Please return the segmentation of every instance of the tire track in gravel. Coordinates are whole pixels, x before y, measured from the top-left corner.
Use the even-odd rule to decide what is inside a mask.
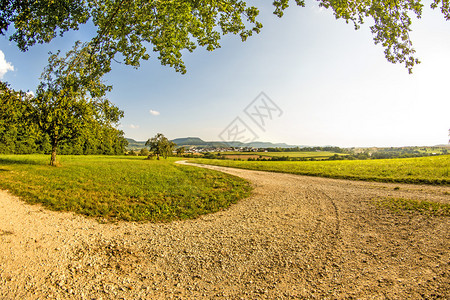
[[[450,293],[450,218],[410,214],[398,215],[374,206],[374,198],[392,196],[450,203],[449,195],[450,187],[439,187],[359,182],[208,166],[206,167],[245,178],[251,182],[254,188],[253,195],[222,211],[192,220],[158,224],[123,222],[112,224],[100,224],[95,220],[71,213],[49,211],[38,205],[29,205],[0,190],[0,299],[13,299],[57,298],[62,299],[166,299],[170,298],[193,299],[237,299],[362,298],[393,299],[446,298]]]

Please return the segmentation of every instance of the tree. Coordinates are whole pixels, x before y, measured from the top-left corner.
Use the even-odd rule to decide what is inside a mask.
[[[56,155],[58,146],[61,142],[75,139],[81,135],[91,126],[96,123],[103,124],[117,123],[124,113],[102,97],[110,88],[103,84],[100,72],[90,74],[94,76],[85,77],[83,71],[90,62],[91,58],[82,48],[80,52],[78,43],[74,49],[68,52],[65,57],[59,57],[58,53],[50,56],[49,63],[41,77],[41,82],[36,92],[36,96],[33,100],[34,114],[37,123],[42,131],[49,136],[52,147],[50,165],[56,166]]]
[[[176,149],[177,156],[183,156],[181,155],[185,152],[185,148],[183,146]]]
[[[130,150],[128,153],[128,155],[135,156],[137,156],[139,154],[133,150]]]
[[[183,49],[191,52],[198,46],[206,47],[210,51],[220,47],[219,42],[221,34],[233,33],[238,34],[244,40],[254,32],[259,32],[262,25],[255,20],[259,10],[253,7],[247,7],[245,2],[233,0],[200,2],[190,0],[186,1],[108,0],[103,1],[81,0],[48,1],[44,0],[25,1],[19,0],[7,0],[0,3],[0,33],[5,34],[9,26],[13,24],[13,31],[9,39],[16,43],[23,52],[36,43],[47,43],[58,35],[62,35],[68,30],[77,30],[79,25],[91,20],[98,32],[86,45],[92,56],[97,58],[102,66],[102,71],[110,70],[110,61],[119,53],[125,64],[138,67],[141,60],[148,60],[150,56],[146,47],[150,43],[153,47],[153,51],[159,54],[158,58],[163,65],[168,65],[185,74],[185,66],[181,58]]]
[[[209,1],[179,0],[175,1],[165,0],[157,1],[135,0],[106,0],[102,1],[86,0],[68,0],[58,1],[36,0],[32,1],[14,0],[3,0],[0,4],[0,33],[6,35],[8,27],[12,27],[9,38],[16,43],[21,50],[25,51],[36,43],[46,43],[70,30],[78,30],[79,26],[91,20],[97,31],[96,35],[84,45],[97,64],[91,65],[102,72],[109,72],[111,62],[117,56],[122,57],[125,64],[139,67],[141,60],[149,60],[150,54],[146,46],[151,45],[163,65],[168,65],[183,73],[187,72],[182,57],[183,49],[191,52],[199,45],[211,51],[220,47],[220,39],[223,34],[239,34],[243,42],[254,33],[259,33],[263,25],[257,20],[259,12],[257,7],[247,5],[246,1],[230,0],[213,0]],[[423,5],[421,0],[382,0],[378,1],[318,0],[320,6],[332,10],[337,19],[342,19],[354,24],[356,30],[368,19],[372,19],[375,24],[370,27],[376,44],[380,44],[384,47],[387,60],[393,63],[403,63],[410,72],[415,64],[419,63],[412,45],[409,34],[411,30],[411,15],[421,18]],[[450,19],[450,0],[432,0],[431,9],[439,8],[447,21]],[[289,5],[289,0],[274,0],[274,14],[280,17]],[[305,6],[305,0],[294,0],[298,6]]]
[[[27,154],[35,152],[39,146],[36,142],[42,137],[37,127],[32,121],[32,111],[31,100],[32,96],[24,92],[14,90],[9,88],[8,84],[0,82],[0,153],[8,153]]]
[[[145,146],[149,146],[149,150],[155,155],[156,155],[158,160],[160,159],[160,155],[164,157],[165,159],[170,155],[171,155],[176,144],[168,140],[163,134],[159,133],[152,138],[148,139],[146,143],[145,142]]]
[[[32,95],[21,91],[16,91],[12,89],[5,83],[0,82],[0,153],[19,154],[42,153],[51,153],[51,145],[49,135],[43,132],[37,123],[38,119],[36,115],[38,111],[35,106],[36,102]],[[116,155],[123,154],[127,143],[126,139],[123,136],[123,131],[116,129],[108,116],[112,114],[110,111],[118,108],[108,108],[109,103],[103,101],[95,104],[104,106],[96,111],[97,117],[91,119],[91,122],[74,138],[61,141],[58,145],[58,152],[62,154],[103,154]]]
[[[139,156],[147,156],[149,155],[149,151],[148,149],[144,147],[144,148],[141,149],[139,153]]]

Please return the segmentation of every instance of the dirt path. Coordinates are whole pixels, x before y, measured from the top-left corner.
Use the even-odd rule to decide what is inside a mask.
[[[255,188],[253,196],[238,203],[226,210],[193,220],[159,224],[120,223],[114,224],[100,224],[95,220],[68,213],[52,212],[35,205],[28,205],[5,191],[0,191],[0,299],[44,298],[109,299],[225,298],[229,299],[282,298],[330,298],[411,299],[450,297],[450,217],[432,217],[415,214],[396,215],[373,205],[373,198],[391,196],[424,199],[450,203],[450,187],[441,187],[347,181],[216,167],[210,167],[251,180]]]

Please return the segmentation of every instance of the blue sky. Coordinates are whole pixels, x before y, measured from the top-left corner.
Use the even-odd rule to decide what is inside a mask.
[[[376,146],[432,145],[446,143],[450,120],[450,96],[448,92],[448,71],[450,67],[450,22],[446,22],[440,13],[425,7],[422,19],[413,21],[412,39],[422,64],[415,67],[413,76],[401,65],[393,65],[385,60],[382,47],[374,44],[369,28],[370,21],[358,31],[341,20],[336,20],[330,11],[319,9],[315,3],[309,2],[305,8],[295,6],[289,7],[281,20],[272,14],[273,7],[268,3],[261,7],[260,19],[264,26],[261,33],[242,43],[238,36],[224,36],[221,48],[210,53],[200,48],[183,56],[188,70],[184,76],[169,67],[161,66],[155,54],[137,70],[117,63],[106,78],[108,84],[113,84],[113,90],[107,97],[126,113],[120,125],[127,137],[143,141],[161,131],[170,138],[194,136],[207,140],[220,140],[219,136],[237,116],[252,130],[260,141],[283,142],[299,145]],[[24,54],[4,38],[0,40],[0,49],[14,70],[7,70],[0,66],[0,75],[16,89],[35,90],[41,72],[47,63],[48,51],[67,50],[75,40],[88,38],[89,30],[84,29],[57,39],[49,45],[37,45]],[[243,111],[263,91],[283,112],[267,121],[262,131]]]

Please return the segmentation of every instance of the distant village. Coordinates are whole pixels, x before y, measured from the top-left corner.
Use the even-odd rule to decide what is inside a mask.
[[[193,153],[191,154],[200,153],[221,152],[268,152],[268,150],[264,148],[246,147],[195,147],[195,146],[189,148],[185,150],[185,153]]]
[[[179,156],[201,156],[206,158],[249,159],[256,157],[263,159],[277,160],[281,159],[294,160],[308,160],[325,159],[332,160],[355,159],[375,159],[398,158],[417,157],[435,155],[444,155],[450,152],[450,145],[441,145],[420,147],[416,146],[396,147],[359,147],[343,148],[332,146],[313,147],[309,146],[296,146],[284,144],[278,144],[258,142],[245,144],[237,142],[228,143],[220,142],[206,142],[198,138],[191,137],[172,140],[177,145],[172,154]],[[148,155],[148,149],[145,145],[145,142],[139,142],[131,139],[127,139],[129,143],[127,155]],[[294,152],[303,152],[295,157]],[[319,154],[313,154],[313,153],[322,152]]]

